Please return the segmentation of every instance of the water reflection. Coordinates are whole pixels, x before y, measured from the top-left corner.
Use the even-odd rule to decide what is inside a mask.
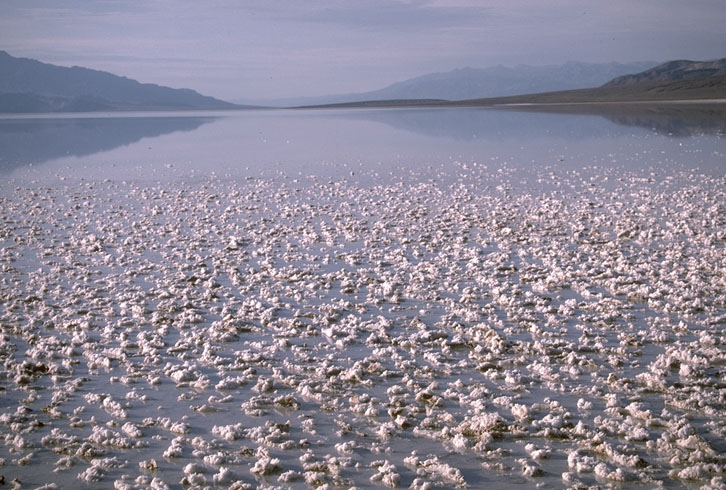
[[[175,132],[185,132],[194,131],[204,124],[214,120],[214,117],[156,117],[140,116],[138,117],[101,117],[55,118],[39,119],[33,118],[21,119],[0,119],[0,172],[6,173],[23,166],[42,163],[57,158],[68,156],[83,157],[134,143],[144,138],[151,138]]]
[[[726,104],[718,102],[706,103],[673,102],[656,104],[646,103],[620,104],[544,106],[532,106],[519,109],[528,112],[541,112],[562,114],[600,116],[618,125],[629,127],[643,128],[661,135],[672,137],[686,137],[700,135],[721,135],[726,134]]]
[[[413,108],[411,109],[362,109],[355,111],[330,111],[326,117],[372,121],[385,124],[396,129],[404,130],[428,137],[443,138],[459,141],[514,139],[518,140],[547,137],[576,138],[580,139],[587,138],[600,137],[605,133],[612,133],[612,125],[592,116],[576,117],[568,114],[534,113],[487,108]]]
[[[726,104],[718,104],[711,107],[701,107],[694,109],[680,106],[644,108],[640,111],[624,112],[617,114],[605,115],[606,118],[617,124],[628,126],[649,128],[660,134],[675,137],[686,137],[704,134],[715,135],[726,135]]]
[[[653,105],[647,104],[607,105],[535,106],[508,108],[483,108],[371,110],[347,111],[337,114],[333,113],[330,117],[337,117],[363,119],[383,123],[395,128],[414,132],[425,136],[442,137],[458,140],[466,140],[508,137],[518,138],[549,137],[553,136],[578,139],[600,137],[604,134],[629,134],[633,128],[641,128],[667,137],[684,137],[698,135],[726,135],[726,104],[709,104],[671,104]],[[617,126],[603,124],[603,118]]]
[[[601,108],[583,107],[522,109],[456,108],[244,111],[240,112],[49,117],[45,118],[0,118],[0,175],[11,177],[26,175],[40,179],[39,174],[81,176],[88,178],[137,178],[168,179],[211,174],[245,177],[283,174],[292,176],[349,177],[370,173],[386,176],[430,172],[430,168],[469,163],[535,165],[570,165],[574,167],[593,164],[655,166],[677,163],[694,167],[724,169],[722,134],[726,132],[725,104],[698,108],[680,106],[660,107]],[[689,136],[697,134],[707,135],[684,140],[673,136]]]

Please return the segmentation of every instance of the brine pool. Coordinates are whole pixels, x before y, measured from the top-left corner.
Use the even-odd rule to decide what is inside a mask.
[[[144,168],[145,159],[119,156],[195,138],[195,128],[84,156],[61,156],[10,169],[0,189],[0,473],[5,485],[20,488],[542,488],[726,488],[726,176],[721,136],[674,139],[665,136],[609,134],[590,141],[554,136],[455,140],[355,119],[348,130],[378,143],[392,132],[410,146],[377,150],[369,162],[359,152],[324,164],[313,149],[298,156],[320,164],[295,167],[295,152],[223,172],[171,155],[151,159],[154,173]],[[347,131],[338,119],[308,117],[303,124]],[[229,146],[217,162],[252,162]],[[516,154],[515,145],[537,151],[543,161]],[[457,158],[440,156],[448,147],[463,151]],[[268,114],[267,129],[285,127]],[[235,121],[221,120],[219,134]],[[127,161],[120,173],[112,161]],[[323,141],[314,130],[310,141]]]

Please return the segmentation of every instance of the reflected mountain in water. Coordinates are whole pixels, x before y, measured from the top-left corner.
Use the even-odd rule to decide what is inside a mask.
[[[658,134],[670,137],[687,137],[699,135],[721,135],[726,134],[726,103],[720,102],[707,103],[685,102],[665,103],[598,104],[583,104],[517,107],[512,110],[532,112],[600,116],[618,125],[629,127],[645,128]]]
[[[70,156],[80,157],[110,150],[137,142],[141,139],[155,137],[179,131],[188,132],[216,119],[215,117],[135,117],[109,117],[0,119],[0,172],[7,173],[17,168],[32,164],[38,164],[58,158]]]
[[[726,134],[726,104],[680,104],[648,105],[644,104],[606,105],[583,105],[523,106],[503,108],[464,108],[363,109],[336,114],[333,109],[328,116],[368,120],[383,123],[392,127],[424,135],[464,141],[479,139],[556,137],[585,139],[601,137],[604,133],[625,134],[630,132],[629,128],[640,128],[670,137],[682,137],[703,134]],[[532,117],[522,117],[521,112],[531,113]],[[609,125],[606,120],[616,125]]]
[[[339,117],[347,119],[359,119],[382,123],[394,128],[430,137],[451,139],[459,141],[516,139],[563,137],[581,139],[603,135],[603,121],[593,118],[572,117],[568,115],[539,113],[525,117],[518,111],[501,110],[490,108],[396,108],[394,109],[364,109],[348,110],[336,113],[334,109],[324,115],[328,117]]]
[[[714,106],[695,109],[684,108],[680,106],[644,108],[639,112],[604,115],[607,119],[617,124],[628,126],[649,128],[659,134],[676,137],[686,137],[703,134],[722,135],[726,134],[726,104],[715,104]]]

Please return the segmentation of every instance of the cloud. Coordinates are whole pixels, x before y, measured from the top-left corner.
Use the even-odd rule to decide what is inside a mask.
[[[463,27],[480,23],[487,20],[491,9],[462,2],[450,2],[418,1],[413,2],[375,0],[364,2],[354,1],[332,2],[321,2],[313,8],[302,9],[288,13],[288,19],[333,26],[374,31],[423,31],[442,28]]]
[[[190,87],[222,97],[306,95],[372,89],[413,76],[467,66],[562,63],[569,60],[602,61],[664,60],[676,57],[704,58],[722,56],[726,35],[722,27],[726,18],[722,0],[607,0],[401,0],[204,0],[2,0],[0,4],[0,47],[14,54],[66,65],[76,64],[114,72],[144,81]]]

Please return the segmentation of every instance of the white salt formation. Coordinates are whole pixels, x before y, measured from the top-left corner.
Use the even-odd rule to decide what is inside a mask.
[[[491,172],[476,165],[459,181],[412,180],[365,187],[344,181],[296,182],[284,179],[153,184],[77,181],[51,186],[4,183],[0,197],[0,395],[0,476],[26,488],[112,487],[122,489],[213,488],[372,488],[546,487],[725,488],[726,450],[726,179],[693,173],[626,171],[595,167],[576,172],[532,168],[542,185],[518,186],[505,167]]]

